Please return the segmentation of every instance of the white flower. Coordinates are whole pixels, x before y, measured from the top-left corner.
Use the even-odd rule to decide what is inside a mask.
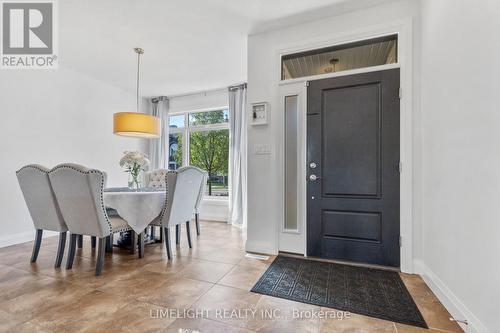
[[[147,159],[145,155],[138,151],[125,151],[124,154],[120,160],[119,165],[124,168],[128,169],[134,167],[134,165],[140,166],[142,170],[144,170],[150,165],[150,161]]]

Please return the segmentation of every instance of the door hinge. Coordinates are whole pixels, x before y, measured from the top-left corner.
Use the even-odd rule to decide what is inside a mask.
[[[401,174],[403,170],[402,164],[401,160],[398,165],[398,170],[399,174]]]
[[[402,247],[402,236],[399,236],[399,247]]]
[[[403,95],[403,92],[401,86],[399,89],[399,99],[402,99]]]
[[[310,81],[306,81],[306,87],[309,87],[310,83]]]

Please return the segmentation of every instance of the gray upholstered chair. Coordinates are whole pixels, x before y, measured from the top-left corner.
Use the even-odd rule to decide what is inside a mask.
[[[93,169],[89,169],[83,166],[75,164],[60,164],[49,171],[49,177],[61,212],[71,234],[69,249],[66,268],[71,270],[74,260],[76,243],[78,235],[88,235],[98,238],[98,253],[95,273],[98,275],[102,272],[106,242],[107,237],[114,233],[131,230],[126,221],[117,216],[108,217],[103,200],[103,190],[105,178],[103,172]]]
[[[203,173],[204,174],[204,178],[202,184],[201,184],[197,200],[195,208],[195,216],[196,232],[198,236],[200,235],[199,218],[199,213],[201,204],[205,191],[206,185],[208,178],[208,174],[207,172],[200,169]]]
[[[33,164],[25,166],[16,172],[16,175],[30,214],[36,229],[36,235],[31,258],[31,262],[36,262],[42,240],[43,230],[47,230],[59,232],[59,243],[55,263],[56,268],[60,267],[64,253],[66,240],[67,226],[62,216],[51,185],[48,174],[49,170],[45,167],[40,165]]]
[[[208,173],[202,169],[196,168],[199,171],[203,173],[204,178],[201,184],[198,195],[194,211],[195,217],[195,223],[197,236],[201,235],[200,234],[199,219],[199,213],[201,204],[205,191],[207,181],[208,177]],[[181,225],[179,224],[180,225],[176,225],[176,244],[180,244]]]
[[[203,171],[195,167],[187,166],[174,171],[168,171],[165,178],[166,188],[166,198],[164,207],[160,216],[151,223],[151,225],[160,226],[163,230],[168,259],[171,259],[170,234],[170,227],[180,225],[186,222],[186,229],[189,247],[192,247],[191,241],[190,228],[189,224],[199,196],[200,187],[204,179],[204,175]]]
[[[144,186],[150,188],[161,189],[165,189],[165,177],[167,173],[170,170],[166,169],[160,169],[162,168],[158,169],[157,169],[147,172],[144,173]],[[151,225],[151,238],[155,239],[155,227]],[[163,232],[162,234],[160,231],[160,241],[162,241]]]
[[[170,170],[166,169],[158,169],[147,172],[145,172],[144,177],[145,183],[145,187],[152,188],[159,188],[164,189],[166,185],[165,184],[165,177],[167,173]]]

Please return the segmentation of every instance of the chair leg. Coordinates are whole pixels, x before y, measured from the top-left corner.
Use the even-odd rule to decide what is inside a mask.
[[[61,265],[64,254],[64,251],[66,242],[66,238],[67,232],[60,232],[59,239],[58,249],[56,257],[55,266],[53,267],[58,268],[61,266]]]
[[[186,229],[188,242],[189,248],[192,248],[191,238],[190,227],[190,221],[187,221],[186,224]]]
[[[131,230],[131,254],[135,254],[136,253],[137,241],[137,235],[135,231],[133,230]]]
[[[42,229],[37,229],[36,232],[35,239],[32,252],[31,260],[32,264],[34,262],[36,262],[39,252],[41,244],[42,239],[43,231]]]
[[[154,241],[156,240],[155,233],[156,228],[153,226],[148,227],[150,228],[150,239]]]
[[[162,227],[164,230],[164,237],[167,254],[168,260],[172,259],[171,258],[171,254],[170,237],[170,229],[167,227],[164,228]]]
[[[200,234],[199,219],[199,213],[196,213],[195,216],[196,232],[198,237]]]
[[[79,236],[76,234],[71,234],[70,237],[69,250],[66,265],[66,269],[71,269],[72,267],[75,255],[77,238]]]
[[[96,246],[96,238],[95,236],[91,236],[91,246],[94,250]]]
[[[78,247],[80,250],[83,246],[83,235],[78,235],[77,242],[78,240]]]
[[[180,240],[181,226],[182,225],[178,224],[176,226],[176,244],[178,245],[180,244]]]
[[[107,237],[101,237],[103,238],[99,238],[98,245],[98,249],[97,260],[96,264],[95,275],[98,276],[101,274],[103,267],[104,263],[105,253],[106,241]]]
[[[144,238],[145,234],[146,233],[142,232],[138,235],[138,256],[139,258],[143,258],[144,254]]]
[[[160,227],[160,243],[163,243],[163,233],[164,235],[163,231],[163,227]]]
[[[110,234],[110,235],[106,237],[106,239],[105,252],[110,253],[114,252],[113,251],[113,234]]]

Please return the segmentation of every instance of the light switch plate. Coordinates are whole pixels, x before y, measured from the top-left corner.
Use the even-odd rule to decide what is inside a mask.
[[[267,155],[271,154],[271,145],[269,144],[254,144],[253,151],[255,155]]]

